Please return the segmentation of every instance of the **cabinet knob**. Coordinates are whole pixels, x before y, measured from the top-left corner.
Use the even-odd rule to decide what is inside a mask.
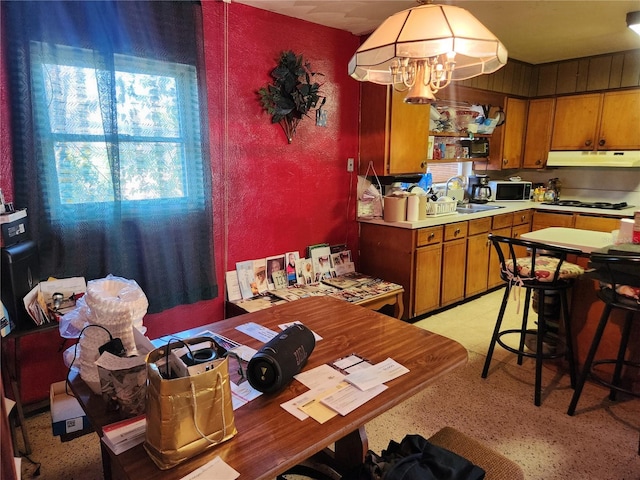
[[[538,159],[535,163],[536,165],[540,165],[542,164],[542,160]]]
[[[461,231],[460,230],[459,228],[455,230],[454,235],[455,236],[459,235]]]
[[[507,165],[508,163],[508,159],[504,158],[506,159],[503,159],[503,165]]]
[[[431,240],[435,237],[435,233],[431,232],[428,237],[429,240]]]
[[[604,146],[606,142],[605,139],[601,139],[598,144],[600,145],[598,146]]]
[[[585,146],[589,147],[590,146],[592,145],[592,140],[586,140],[585,142]]]
[[[514,233],[513,236],[515,238],[519,237],[519,233]]]
[[[523,221],[524,222],[526,218],[526,216],[524,215],[521,216],[521,221]]]
[[[426,169],[428,164],[426,163],[428,162],[423,162],[419,165],[421,166],[421,170],[425,170]]]

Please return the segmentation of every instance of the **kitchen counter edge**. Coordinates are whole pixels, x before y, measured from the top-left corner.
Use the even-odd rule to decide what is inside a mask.
[[[380,218],[357,218],[358,222],[390,226],[391,227],[410,229],[416,229],[425,228],[498,215],[532,209],[540,211],[560,213],[574,213],[625,218],[633,218],[634,213],[639,207],[632,207],[620,210],[589,208],[552,206],[530,201],[525,201],[521,202],[492,202],[490,205],[505,207],[482,212],[470,213],[458,213],[434,217],[429,217],[426,219],[413,222],[406,221],[398,222],[387,222]]]

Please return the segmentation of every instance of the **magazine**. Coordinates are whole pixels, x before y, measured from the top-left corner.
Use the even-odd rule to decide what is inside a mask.
[[[259,294],[266,292],[268,290],[268,286],[266,268],[266,259],[257,259],[253,260],[253,264],[256,286],[257,290]]]
[[[313,266],[314,276],[315,283],[327,278],[331,278],[331,256],[330,247],[319,247],[311,250],[311,258]]]
[[[237,262],[236,267],[237,275],[242,299],[248,299],[258,294],[254,270],[253,260],[246,260],[248,261]]]
[[[286,263],[285,267],[287,275],[288,285],[294,285],[298,283],[296,273],[296,261],[300,259],[299,252],[287,252],[285,256]]]
[[[285,266],[285,256],[283,253],[282,255],[272,256],[266,258],[266,262],[267,284],[269,290],[273,290],[275,287],[273,276],[274,272],[280,271],[284,272]]]
[[[337,288],[342,289],[353,287],[358,285],[358,282],[354,280],[341,276],[333,277],[327,279],[323,279],[322,282],[326,284]]]
[[[297,283],[300,285],[305,285],[313,283],[313,277],[314,273],[313,270],[313,265],[311,259],[305,259],[298,259],[296,262],[296,271]]]

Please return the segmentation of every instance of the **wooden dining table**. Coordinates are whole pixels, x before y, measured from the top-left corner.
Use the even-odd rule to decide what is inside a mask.
[[[365,427],[366,423],[409,398],[467,362],[467,350],[458,342],[372,310],[330,297],[311,297],[217,322],[184,332],[180,337],[195,336],[207,329],[258,350],[263,344],[235,328],[251,321],[278,332],[280,325],[299,320],[321,337],[309,358],[304,371],[355,353],[376,364],[390,358],[407,368],[409,372],[387,383],[388,389],[346,415],[338,415],[321,424],[311,418],[300,421],[279,405],[305,392],[307,388],[294,379],[279,392],[262,395],[234,411],[237,435],[230,440],[206,451],[169,470],[158,470],[141,444],[116,456],[101,443],[105,478],[140,479],[180,479],[218,456],[240,474],[239,478],[248,480],[271,479],[315,455],[323,454],[337,469],[347,469],[362,462],[368,449]],[[69,384],[100,437],[103,427],[119,419],[107,412],[100,396],[93,394],[79,376],[75,375]]]

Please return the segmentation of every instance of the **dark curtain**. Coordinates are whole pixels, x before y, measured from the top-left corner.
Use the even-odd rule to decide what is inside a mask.
[[[136,280],[149,299],[149,313],[218,296],[213,258],[211,182],[201,8],[200,3],[181,1],[114,1],[40,2],[2,1],[7,29],[3,36],[9,41],[8,56],[13,135],[15,207],[27,209],[31,237],[38,242],[42,278],[83,276],[88,280],[113,275]],[[125,97],[133,87],[118,85],[122,59],[126,59],[126,68],[161,66],[168,78],[174,66],[177,72],[193,71],[195,89],[187,89],[188,76],[176,74],[176,84],[189,93],[164,109],[152,103],[161,104],[151,87],[149,120],[130,121],[141,113]],[[87,102],[87,106],[70,105],[56,96],[57,78],[41,65],[80,61],[87,68],[76,74],[96,79],[84,95],[81,91],[73,102]],[[190,140],[180,145],[154,138],[167,128],[174,136]],[[71,126],[80,135],[60,138],[50,125]],[[104,157],[105,169],[95,169],[95,155]],[[81,111],[83,115],[64,116],[70,107]],[[165,87],[164,77],[156,84],[173,94],[173,87]],[[100,127],[100,142],[95,142],[95,128]],[[163,119],[170,112],[177,125]],[[130,142],[131,138],[145,137],[145,142]],[[64,191],[64,187],[71,183],[79,186]],[[162,191],[155,197],[148,192]]]

